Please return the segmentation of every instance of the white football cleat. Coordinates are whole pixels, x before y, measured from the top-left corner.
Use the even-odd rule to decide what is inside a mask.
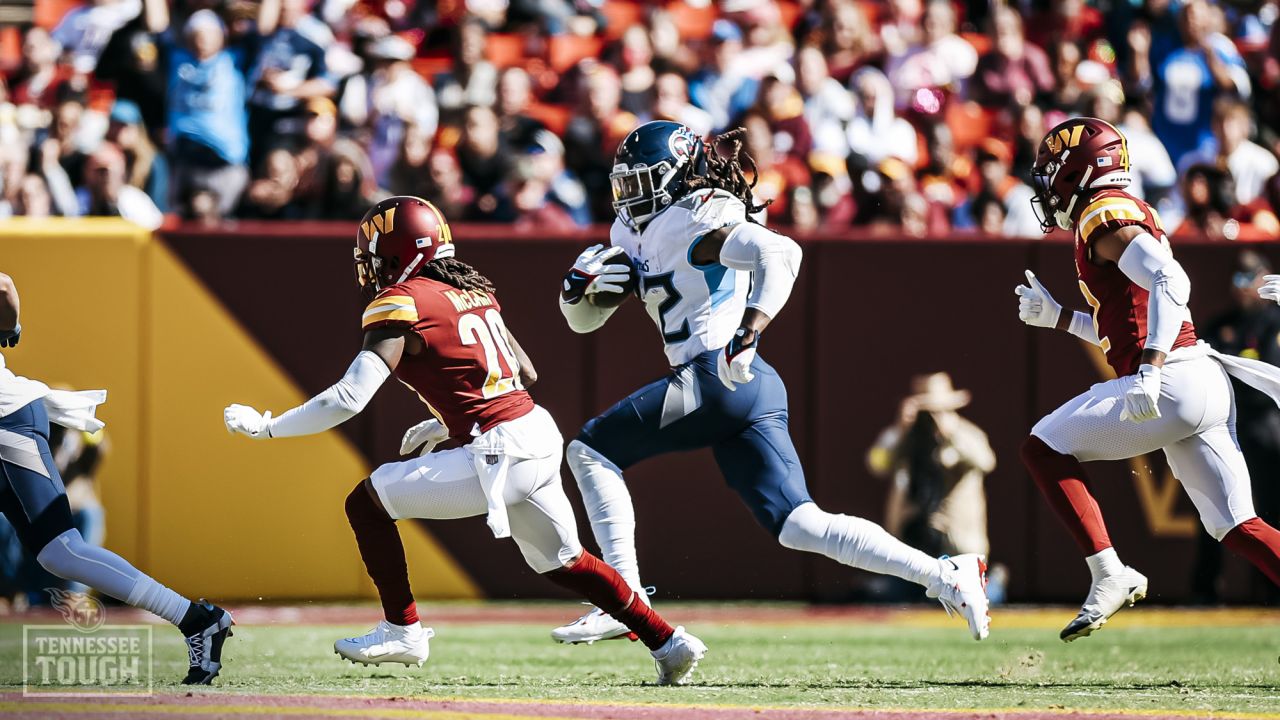
[[[398,626],[382,620],[372,631],[362,636],[337,640],[334,645],[334,652],[348,661],[365,665],[379,665],[383,663],[400,663],[406,666],[421,666],[429,658],[429,639],[435,636],[433,628],[423,628],[419,623],[409,626]]]
[[[591,644],[597,641],[626,637],[636,641],[636,636],[622,623],[598,608],[594,608],[590,611],[571,623],[552,629],[551,636],[556,642],[572,644],[584,643]]]
[[[677,626],[673,634],[662,648],[651,652],[656,662],[658,673],[657,684],[662,685],[682,685],[687,683],[698,663],[707,654],[707,647],[700,639],[686,632],[683,626]]]
[[[1148,579],[1130,566],[1125,566],[1121,572],[1100,579],[1094,582],[1085,602],[1076,618],[1065,627],[1060,634],[1060,638],[1065,642],[1088,636],[1107,622],[1109,618],[1125,606],[1131,607],[1146,596],[1148,588]]]
[[[987,565],[983,556],[975,554],[965,554],[952,557],[944,556],[938,560],[942,566],[942,577],[939,585],[928,589],[927,595],[939,600],[949,615],[959,614],[967,621],[971,634],[975,640],[985,639],[989,633],[990,618],[988,613],[989,603],[985,590]]]

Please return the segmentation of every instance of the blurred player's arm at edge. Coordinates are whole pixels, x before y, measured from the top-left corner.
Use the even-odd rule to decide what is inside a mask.
[[[0,331],[12,331],[18,326],[19,316],[19,298],[17,290],[12,278],[4,273],[0,273]]]
[[[306,402],[274,418],[269,411],[261,414],[254,408],[233,404],[224,411],[224,419],[229,432],[238,432],[256,438],[275,438],[315,434],[335,427],[361,412],[397,366],[405,353],[418,354],[424,348],[420,338],[395,328],[374,328],[365,333],[362,349],[344,375],[339,381]]]
[[[1093,256],[1095,260],[1115,262],[1129,279],[1150,293],[1148,309],[1148,333],[1141,358],[1142,365],[1162,366],[1188,315],[1187,307],[1190,294],[1190,281],[1183,268],[1173,256],[1167,243],[1157,239],[1141,225],[1127,225],[1097,237],[1093,242]]]

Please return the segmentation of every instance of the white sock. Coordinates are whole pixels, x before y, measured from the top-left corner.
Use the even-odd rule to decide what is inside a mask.
[[[1085,558],[1089,567],[1093,581],[1097,581],[1103,578],[1120,573],[1124,569],[1124,565],[1113,548],[1109,547]]]
[[[580,490],[595,539],[601,550],[604,561],[614,568],[647,605],[650,601],[640,580],[635,545],[635,521],[633,505],[620,469],[606,458],[580,441],[574,440],[567,447],[567,458]]]
[[[177,626],[190,605],[190,601],[155,581],[109,550],[87,544],[76,529],[62,533],[39,552],[37,560],[46,570],[59,577],[84,584],[116,599],[152,612]]]
[[[146,575],[140,573],[130,594],[125,600],[130,605],[147,610],[176,625],[180,623],[191,605],[191,601]]]
[[[813,503],[807,503],[795,509],[788,517],[779,536],[780,543],[785,547],[821,554],[849,566],[882,574],[889,574],[929,588],[940,580],[942,571],[939,560],[909,546],[894,537],[877,524],[861,518],[827,513]]]

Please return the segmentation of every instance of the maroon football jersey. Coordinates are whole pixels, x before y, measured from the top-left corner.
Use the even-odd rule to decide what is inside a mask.
[[[1075,261],[1081,292],[1092,309],[1095,328],[1109,363],[1118,376],[1131,375],[1137,371],[1147,335],[1148,291],[1132,282],[1115,263],[1093,264],[1091,240],[1101,233],[1128,225],[1139,225],[1161,242],[1168,244],[1167,236],[1155,210],[1145,202],[1121,190],[1110,189],[1096,193],[1082,211],[1076,224]],[[1197,338],[1193,324],[1185,321],[1172,347],[1176,349],[1196,344]]]
[[[431,279],[416,277],[382,290],[363,313],[363,330],[385,327],[401,328],[420,336],[426,348],[417,355],[404,354],[394,374],[420,396],[435,417],[447,426],[451,437],[468,443],[475,431],[484,432],[501,423],[521,417],[535,406],[520,382],[518,360],[507,340],[507,333],[496,297],[486,292],[461,290]]]

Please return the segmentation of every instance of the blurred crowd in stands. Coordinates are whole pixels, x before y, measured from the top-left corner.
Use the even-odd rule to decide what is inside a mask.
[[[72,1],[53,27],[31,26],[13,42],[0,85],[0,215],[118,215],[153,228],[168,214],[211,224],[234,218],[355,220],[379,196],[411,193],[433,200],[452,221],[496,222],[551,233],[613,220],[607,178],[616,144],[638,123],[653,119],[679,120],[703,135],[743,126],[759,199],[770,200],[768,222],[809,231],[857,227],[893,234],[1041,235],[1029,203],[1029,169],[1044,131],[1070,115],[1089,114],[1108,120],[1127,133],[1137,192],[1155,205],[1171,233],[1234,240],[1280,236],[1280,92],[1280,3],[1274,0],[1025,0],[1006,5],[974,0],[322,0],[97,0],[81,5]]]

